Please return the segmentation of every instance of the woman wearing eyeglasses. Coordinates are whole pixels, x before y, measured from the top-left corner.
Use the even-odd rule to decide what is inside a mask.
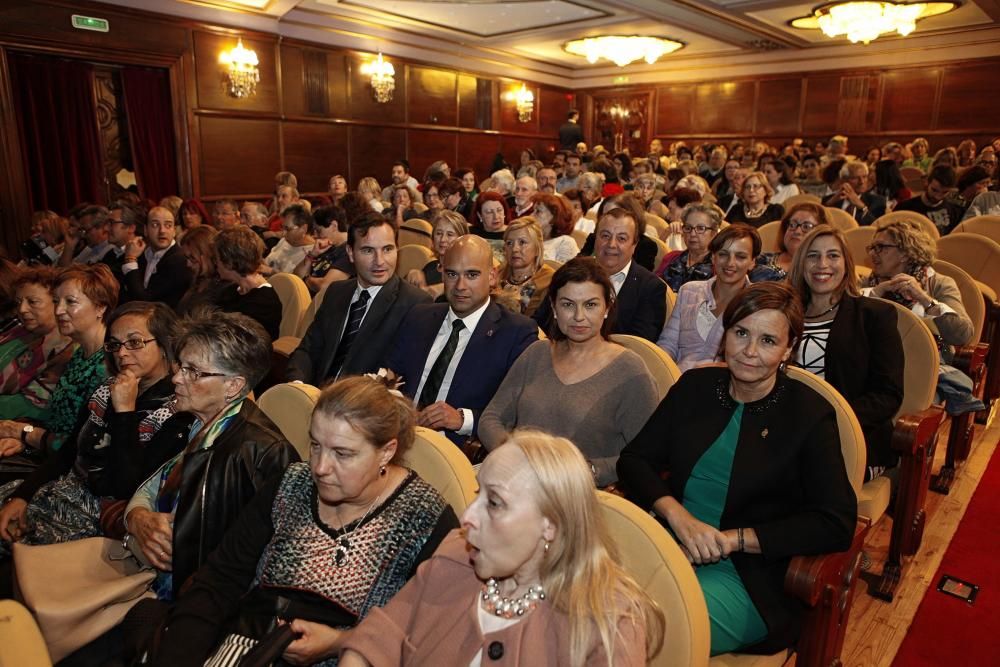
[[[748,174],[744,181],[739,195],[743,205],[737,205],[732,208],[727,217],[728,222],[733,223],[742,222],[758,228],[766,223],[782,219],[784,212],[783,205],[770,203],[770,199],[773,195],[774,191],[765,175],[761,171]]]
[[[715,275],[709,279],[688,282],[679,289],[677,302],[657,342],[677,363],[682,372],[694,367],[715,361],[718,356],[723,333],[722,315],[731,301],[750,284],[748,273],[761,249],[761,240],[756,230],[748,225],[729,225],[714,237],[708,246]]]
[[[656,273],[676,292],[688,281],[703,281],[712,277],[713,269],[709,246],[712,240],[718,232],[722,222],[722,212],[717,206],[696,201],[685,206],[680,214],[681,230],[686,246],[685,250],[667,254],[661,262],[661,266]]]
[[[170,380],[170,344],[177,330],[177,317],[169,307],[162,303],[132,302],[119,307],[109,318],[108,334],[103,347],[107,362],[114,375],[100,385],[87,402],[87,418],[68,441],[23,481],[0,488],[0,496],[9,498],[0,513],[0,554],[9,554],[9,543],[19,539],[28,544],[51,544],[100,535],[99,517],[104,500],[128,500],[141,482],[179,448],[183,441],[173,438],[174,452],[159,452],[158,458],[147,450],[152,439],[173,414],[173,386]],[[190,418],[181,419],[182,428],[190,424]]]
[[[793,206],[787,211],[782,219],[778,241],[778,252],[762,252],[749,275],[751,282],[774,281],[784,281],[790,271],[795,253],[808,233],[817,226],[830,224],[824,207],[815,203],[804,202]]]

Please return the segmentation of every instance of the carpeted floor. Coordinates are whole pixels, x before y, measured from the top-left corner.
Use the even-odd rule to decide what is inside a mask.
[[[938,570],[935,574],[893,663],[894,667],[935,667],[958,664],[971,665],[1000,665],[1000,526],[997,519],[1000,515],[1000,449],[998,447],[989,464]],[[944,573],[978,585],[980,589],[974,605],[938,591],[937,587]]]

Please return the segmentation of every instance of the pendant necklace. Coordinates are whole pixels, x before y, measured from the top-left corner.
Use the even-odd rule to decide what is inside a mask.
[[[340,536],[336,538],[336,545],[334,553],[334,564],[339,567],[343,566],[347,561],[349,557],[352,544],[349,538],[365,521],[374,508],[377,506],[382,494],[380,493],[375,499],[361,518],[350,531],[343,532]],[[340,520],[339,511],[339,506],[335,506],[335,510],[338,521]],[[343,530],[343,522],[341,529]]]

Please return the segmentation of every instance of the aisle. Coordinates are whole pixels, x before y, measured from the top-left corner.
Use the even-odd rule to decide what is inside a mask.
[[[959,663],[975,665],[997,664],[1000,647],[1000,534],[995,517],[1000,516],[1000,454],[994,453],[965,514],[921,603],[892,665],[902,667],[936,666]],[[943,573],[980,585],[980,591],[973,605],[936,590]]]

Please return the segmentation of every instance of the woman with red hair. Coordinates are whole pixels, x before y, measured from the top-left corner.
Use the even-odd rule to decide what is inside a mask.
[[[572,210],[564,197],[546,193],[536,193],[532,198],[532,204],[534,208],[533,216],[542,229],[544,242],[544,259],[565,263],[579,254],[579,247],[571,235],[574,223]]]

